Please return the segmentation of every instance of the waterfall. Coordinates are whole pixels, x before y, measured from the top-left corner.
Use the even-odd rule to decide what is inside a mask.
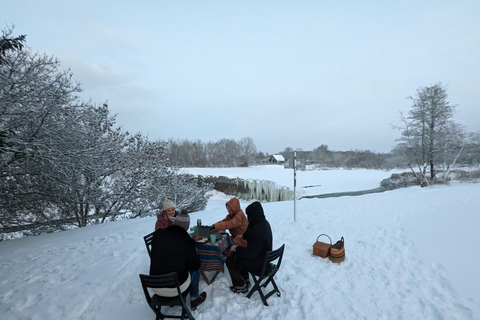
[[[285,186],[279,186],[274,182],[266,180],[262,180],[250,179],[246,180],[239,178],[230,178],[223,176],[205,176],[201,178],[206,182],[214,184],[214,189],[229,195],[245,200],[256,200],[266,202],[272,202],[294,200],[294,191]]]
[[[293,191],[288,188],[284,186],[277,186],[274,182],[270,181],[262,180],[255,180],[252,179],[248,180],[243,180],[239,181],[247,191],[246,193],[242,193],[238,192],[236,196],[242,199],[247,200],[256,200],[270,202],[293,200],[294,196]]]

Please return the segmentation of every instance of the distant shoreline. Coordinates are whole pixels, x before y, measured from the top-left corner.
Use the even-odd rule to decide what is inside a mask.
[[[353,196],[357,196],[374,193],[379,193],[387,191],[392,189],[385,188],[383,187],[379,187],[377,188],[360,191],[350,191],[346,192],[330,193],[318,195],[313,195],[303,196],[298,199],[311,198],[328,198],[332,197]]]

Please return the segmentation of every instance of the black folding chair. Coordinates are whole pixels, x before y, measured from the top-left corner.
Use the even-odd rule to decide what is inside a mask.
[[[255,273],[249,272],[252,276],[255,284],[247,295],[247,299],[251,297],[255,291],[258,291],[263,302],[265,306],[268,306],[267,299],[276,292],[278,296],[282,296],[273,278],[279,269],[282,261],[285,245],[284,243],[280,248],[276,249],[277,250],[267,252],[264,260],[262,269],[260,273]],[[274,289],[265,295],[262,290],[262,288],[266,288],[269,283],[272,283]],[[276,264],[272,263],[276,261]],[[261,283],[264,281],[263,285]]]
[[[149,255],[151,258],[151,245],[154,232],[151,233],[145,236],[144,237],[145,244]]]
[[[184,319],[186,315],[191,320],[195,320],[187,306],[185,301],[187,296],[190,291],[190,287],[182,293],[180,289],[180,284],[176,272],[163,275],[151,275],[139,274],[146,300],[156,316],[156,320],[167,318],[175,318]],[[148,288],[166,288],[169,287],[176,287],[178,295],[173,297],[163,297],[156,294],[150,295]],[[182,306],[182,315],[167,315],[162,313],[161,310],[162,306]]]

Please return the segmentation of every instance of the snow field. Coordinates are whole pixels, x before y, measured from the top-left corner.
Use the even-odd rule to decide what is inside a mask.
[[[228,288],[231,284],[227,269],[209,286],[201,280],[200,289],[207,292],[207,301],[192,313],[198,319],[319,319],[480,319],[480,281],[476,269],[480,262],[479,231],[480,184],[456,184],[427,188],[415,187],[362,196],[320,199],[305,199],[297,201],[297,221],[293,222],[293,201],[262,204],[272,228],[275,248],[285,243],[286,247],[281,269],[276,276],[276,281],[282,293],[282,297],[273,296],[268,299],[269,307],[264,307],[257,292],[250,299],[231,293]],[[0,242],[0,319],[155,319],[145,300],[138,277],[138,273],[149,273],[149,259],[142,237],[153,230],[156,217],[116,222],[53,234]],[[320,233],[326,233],[335,241],[345,237],[346,260],[339,265],[312,255],[312,246]],[[215,223],[226,215],[225,202],[230,198],[218,193],[214,193],[205,211],[190,214],[193,225],[198,217],[205,224]],[[356,190],[352,182],[368,172],[359,173],[356,179],[348,178],[352,171],[337,172],[336,184],[340,181],[349,182],[344,186],[338,185],[332,192]],[[327,177],[315,182],[328,189],[330,185]],[[244,210],[250,202],[240,201]],[[381,172],[385,179],[392,173]],[[368,185],[368,189],[377,185]]]

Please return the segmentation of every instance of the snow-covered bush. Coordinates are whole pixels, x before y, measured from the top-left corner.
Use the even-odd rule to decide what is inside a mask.
[[[480,168],[476,170],[469,171],[463,170],[457,170],[453,172],[453,174],[456,180],[463,182],[476,182],[480,181]]]
[[[404,172],[400,174],[395,173],[390,176],[392,177],[382,180],[380,184],[382,186],[381,187],[392,190],[395,189],[407,187],[416,185],[420,185],[419,181],[418,180],[412,172]]]

